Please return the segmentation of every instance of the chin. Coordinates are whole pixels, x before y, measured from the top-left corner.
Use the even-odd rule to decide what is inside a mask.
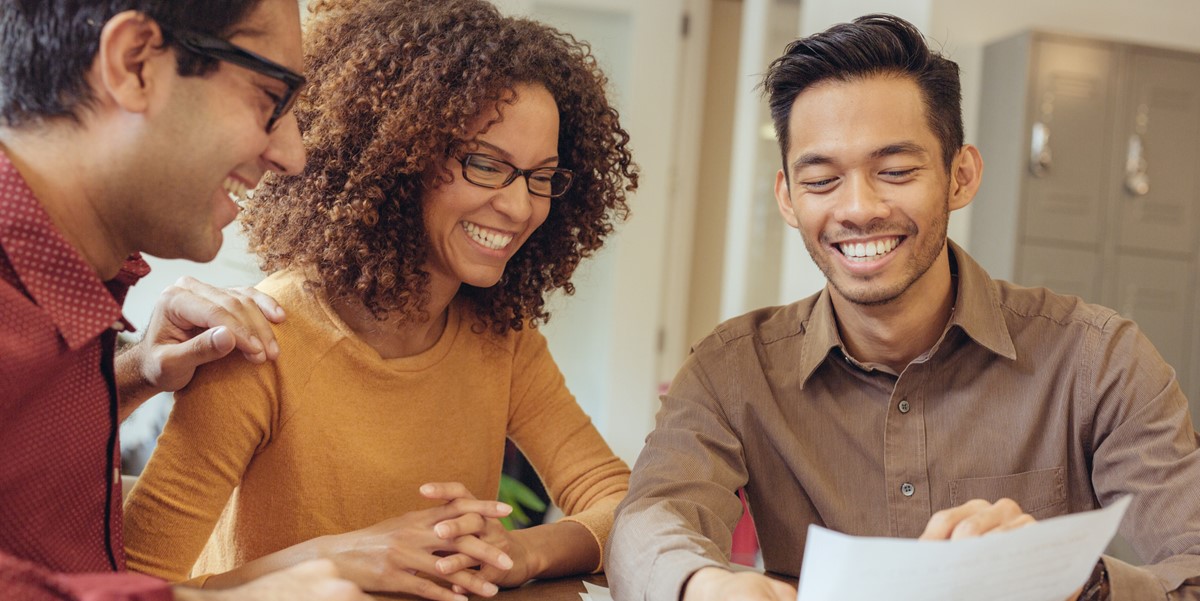
[[[160,255],[154,255],[163,258],[168,258],[185,259],[193,262],[202,263],[208,263],[215,259],[223,243],[223,236],[218,229],[214,235],[203,241],[198,240],[186,245],[178,247],[174,255],[169,257]]]
[[[464,284],[477,288],[484,289],[494,287],[500,280],[503,275],[503,270],[498,272],[480,273],[472,273],[464,274],[461,279]]]

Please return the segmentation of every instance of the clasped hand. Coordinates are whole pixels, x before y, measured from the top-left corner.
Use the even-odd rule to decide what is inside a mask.
[[[524,549],[497,520],[509,514],[512,508],[502,502],[477,500],[461,483],[431,483],[420,486],[420,492],[425,498],[444,501],[442,505],[428,509],[409,512],[363,529],[326,538],[322,555],[333,560],[343,576],[355,582],[366,591],[406,593],[437,601],[465,601],[467,592],[489,597],[497,593],[499,587],[525,582],[529,568]]]

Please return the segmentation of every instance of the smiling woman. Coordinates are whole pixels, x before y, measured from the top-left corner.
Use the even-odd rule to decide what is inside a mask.
[[[314,2],[305,51],[310,87],[294,108],[310,158],[301,176],[270,178],[242,213],[251,243],[270,275],[260,286],[284,306],[288,320],[276,329],[280,360],[263,366],[227,360],[200,371],[177,403],[155,453],[128,502],[126,539],[131,567],[175,580],[196,576],[207,586],[227,586],[314,556],[328,557],[366,590],[405,593],[449,601],[466,592],[487,595],[529,579],[597,570],[614,509],[627,488],[628,468],[612,453],[572,398],[536,326],[548,318],[544,297],[556,288],[572,293],[571,276],[582,259],[596,251],[628,209],[624,198],[638,183],[624,131],[604,92],[606,81],[584,43],[533,21],[505,17],[484,0]],[[498,523],[510,509],[496,502],[506,438],[511,438],[532,463],[567,520],[510,533]]]

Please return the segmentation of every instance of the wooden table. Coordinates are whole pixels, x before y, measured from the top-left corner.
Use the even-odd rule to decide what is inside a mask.
[[[530,582],[519,588],[504,590],[491,599],[495,601],[580,601],[579,593],[585,593],[583,581],[602,586],[608,586],[604,574],[596,574],[583,577],[570,577],[552,580],[546,580]],[[483,597],[471,596],[470,601],[483,601]]]
[[[580,601],[579,593],[586,592],[582,582],[585,581],[602,586],[608,586],[604,574],[596,574],[583,577],[570,577],[559,579],[534,581],[518,588],[503,590],[490,600],[495,601]],[[402,599],[408,600],[413,598],[387,595],[372,595],[377,601],[392,601]],[[484,601],[485,597],[469,596],[470,601]]]

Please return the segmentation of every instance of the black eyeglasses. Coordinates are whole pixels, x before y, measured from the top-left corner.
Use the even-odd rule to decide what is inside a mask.
[[[282,82],[287,88],[285,93],[281,96],[271,93],[276,105],[266,125],[267,133],[273,131],[278,120],[290,110],[306,80],[302,75],[269,59],[219,38],[202,33],[181,29],[171,29],[166,33],[183,48],[197,55],[227,62]]]
[[[508,186],[519,176],[525,176],[528,192],[539,197],[556,198],[562,196],[569,190],[574,174],[570,169],[545,167],[532,169],[521,169],[503,160],[482,154],[468,153],[456,159],[462,164],[462,175],[468,182],[485,188],[496,189]]]

